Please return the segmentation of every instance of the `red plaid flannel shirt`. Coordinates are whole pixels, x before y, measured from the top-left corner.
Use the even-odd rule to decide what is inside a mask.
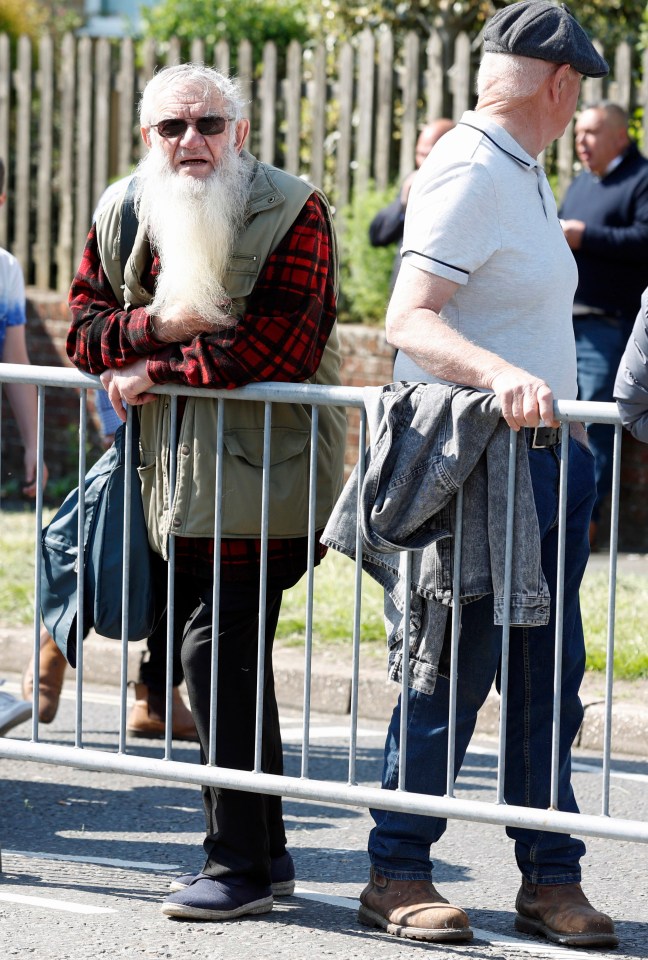
[[[75,367],[97,375],[107,368],[120,368],[146,356],[148,376],[156,383],[180,383],[193,386],[231,389],[251,382],[270,381],[303,382],[316,372],[337,313],[331,264],[331,244],[327,222],[319,199],[313,193],[277,249],[268,257],[242,318],[233,328],[198,335],[188,344],[161,344],[154,336],[149,315],[143,306],[125,311],[117,301],[100,262],[95,226],[91,230],[68,298],[73,318],[67,341],[67,353]],[[260,540],[227,539],[222,541],[221,574],[224,579],[249,579],[258,575]],[[268,540],[269,576],[291,576],[306,568],[307,538]],[[205,576],[206,565],[213,564],[213,539],[176,538],[176,569],[198,576]],[[160,264],[154,253],[141,279],[144,287],[152,293]]]

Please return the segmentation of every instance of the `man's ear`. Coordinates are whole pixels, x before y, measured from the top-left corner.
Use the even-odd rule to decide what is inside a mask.
[[[141,127],[140,131],[143,141],[149,150],[151,147],[151,142],[150,127]]]
[[[567,82],[569,72],[571,68],[569,64],[561,64],[554,73],[551,78],[551,90],[555,103],[559,101],[564,90],[565,85]]]
[[[250,128],[250,121],[244,117],[236,123],[236,133],[234,146],[237,153],[240,153],[249,134]]]

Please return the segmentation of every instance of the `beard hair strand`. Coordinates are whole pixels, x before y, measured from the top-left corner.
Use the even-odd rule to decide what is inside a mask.
[[[229,144],[213,173],[206,179],[180,176],[176,173],[161,150],[152,149],[137,167],[138,185],[135,201],[138,217],[145,226],[152,246],[158,253],[160,264],[153,301],[147,307],[148,313],[161,319],[180,308],[182,312],[208,320],[216,327],[232,326],[235,320],[230,313],[231,303],[223,285],[235,240],[243,225],[250,184],[250,166]]]

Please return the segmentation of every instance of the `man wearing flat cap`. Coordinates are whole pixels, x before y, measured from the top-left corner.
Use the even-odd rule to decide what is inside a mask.
[[[577,397],[576,356],[571,315],[578,271],[557,217],[556,204],[537,156],[564,131],[575,110],[582,76],[603,77],[609,68],[567,9],[542,0],[523,0],[499,11],[486,26],[476,109],[465,113],[455,129],[446,134],[423,164],[413,186],[405,221],[402,266],[387,313],[387,339],[397,350],[394,380],[457,384],[496,394],[505,420],[526,446],[538,523],[542,569],[552,598],[547,624],[510,630],[504,797],[507,805],[545,809],[552,807],[552,720],[558,550],[558,494],[561,451],[553,401]],[[433,887],[430,848],[446,830],[446,819],[372,809],[375,824],[369,838],[370,880],[361,895],[360,921],[398,936],[433,942],[458,942],[472,939],[469,917]],[[589,903],[580,885],[584,843],[568,835],[519,826],[507,828],[522,877],[516,903],[516,929],[571,947],[613,947],[618,943],[612,920]],[[556,807],[565,813],[578,811],[570,780],[570,750],[584,714],[578,694],[586,658],[577,591],[588,559],[588,527],[595,494],[594,463],[582,424],[570,425],[563,597],[563,641]],[[458,775],[475,726],[477,713],[499,673],[503,628],[494,624],[493,594],[462,605],[458,660],[454,776]],[[449,680],[440,674],[422,690],[418,671],[412,670],[408,692],[406,790],[441,797],[446,791],[451,690]],[[401,704],[399,699],[390,724],[385,751],[383,789],[399,788]]]

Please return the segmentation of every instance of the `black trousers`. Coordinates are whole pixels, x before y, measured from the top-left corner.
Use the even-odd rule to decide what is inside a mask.
[[[216,753],[216,765],[235,769],[252,770],[254,766],[259,609],[259,585],[254,582],[222,584],[219,606],[219,637]],[[204,874],[214,877],[243,875],[260,884],[270,884],[270,859],[284,853],[286,844],[281,798],[240,791],[220,789],[205,786],[202,790],[206,825]],[[209,745],[213,597],[211,579],[198,580],[178,574],[176,578],[176,604],[180,596],[183,608],[194,605],[184,631],[181,657],[192,711],[200,741],[202,763],[206,762]],[[284,589],[296,582],[294,577],[289,583],[269,580],[266,601],[265,662],[263,701],[262,771],[274,774],[283,773],[283,755],[272,665],[272,648]]]
[[[156,625],[147,640],[147,658],[140,664],[139,681],[156,693],[163,697],[166,686],[167,616],[166,606],[168,565],[160,556],[152,554],[152,563],[155,580],[157,615]],[[184,678],[181,657],[182,638],[186,622],[194,608],[195,602],[189,598],[185,598],[184,591],[176,589],[175,594],[174,641],[172,671],[172,686],[179,686]]]

